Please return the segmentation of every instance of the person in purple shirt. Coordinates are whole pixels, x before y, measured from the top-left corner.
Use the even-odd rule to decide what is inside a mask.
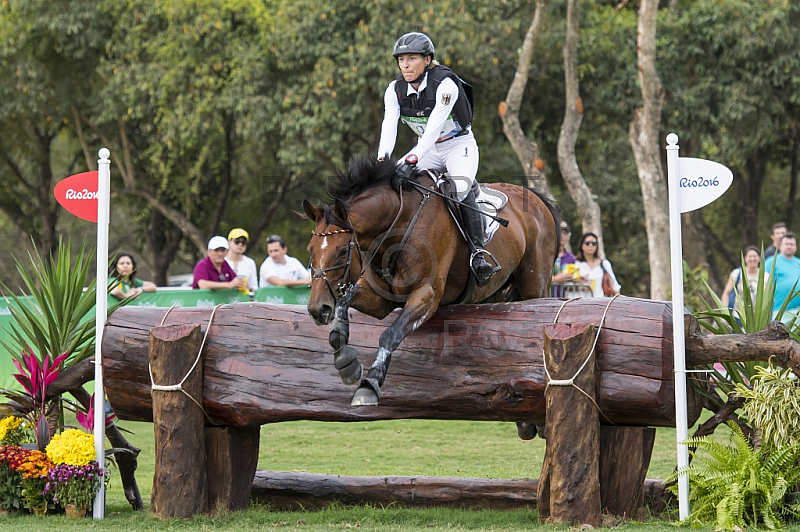
[[[228,240],[221,236],[213,236],[208,243],[207,257],[197,263],[193,271],[193,289],[209,289],[213,290],[238,289],[243,286],[244,281],[243,277],[237,277],[230,265],[226,262],[225,258],[229,248]]]

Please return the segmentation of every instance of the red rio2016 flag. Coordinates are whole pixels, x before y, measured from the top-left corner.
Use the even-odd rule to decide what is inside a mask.
[[[98,171],[91,171],[73,175],[66,178],[57,183],[54,188],[54,195],[59,204],[72,214],[90,222],[98,223]]]

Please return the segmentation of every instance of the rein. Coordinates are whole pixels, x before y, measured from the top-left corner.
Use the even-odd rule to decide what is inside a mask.
[[[420,187],[420,191],[423,196],[401,240],[398,253],[393,256],[387,268],[380,268],[372,263],[374,259],[397,223],[403,211],[404,199],[402,188],[399,190],[400,206],[389,228],[383,233],[383,237],[375,248],[369,259],[365,260],[365,255],[359,243],[355,230],[351,227],[322,232],[311,231],[313,236],[322,237],[346,233],[351,233],[346,262],[325,268],[315,268],[312,263],[308,264],[312,275],[312,283],[318,279],[322,279],[326,284],[337,306],[341,298],[350,299],[354,296],[351,292],[360,278],[364,276],[366,270],[365,263],[374,269],[387,283],[391,284],[391,272],[395,269],[399,254],[408,240],[412,230],[429,198],[432,190]],[[357,247],[362,260],[361,272],[355,282],[345,283],[350,276],[353,257],[353,251]],[[341,281],[335,289],[330,280],[325,276],[325,272],[337,270],[345,268],[344,274],[340,277]]]

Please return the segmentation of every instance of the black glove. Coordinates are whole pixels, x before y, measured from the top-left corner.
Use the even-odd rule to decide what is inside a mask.
[[[392,184],[393,188],[398,189],[407,181],[411,178],[417,163],[417,157],[413,155],[409,155],[404,162],[398,165],[392,180]]]

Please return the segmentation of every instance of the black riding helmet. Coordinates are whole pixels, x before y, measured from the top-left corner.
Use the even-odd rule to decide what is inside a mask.
[[[401,54],[419,54],[425,56],[430,56],[433,60],[434,54],[434,46],[430,38],[425,34],[417,32],[411,32],[400,37],[395,43],[393,55],[396,60]]]

